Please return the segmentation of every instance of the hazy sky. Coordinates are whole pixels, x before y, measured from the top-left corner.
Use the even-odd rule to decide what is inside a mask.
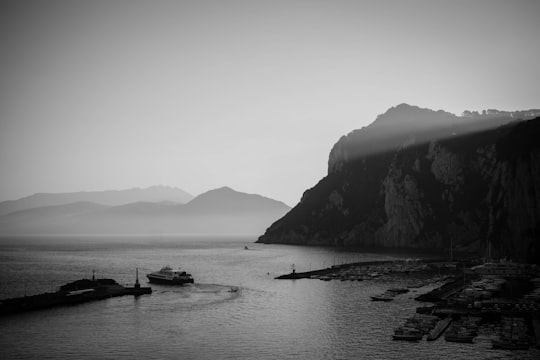
[[[120,189],[161,184],[179,187],[194,194],[226,185],[243,192],[258,193],[295,205],[304,191],[326,174],[329,150],[341,135],[371,123],[377,115],[402,102],[460,114],[464,109],[477,110],[488,108],[512,110],[540,107],[540,1],[329,1],[153,1],[1,1],[0,8],[0,200],[13,199],[39,192]]]

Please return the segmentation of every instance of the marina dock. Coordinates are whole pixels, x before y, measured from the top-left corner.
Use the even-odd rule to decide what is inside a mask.
[[[448,327],[453,319],[450,317],[448,317],[441,320],[439,320],[435,326],[430,332],[427,337],[427,341],[433,341],[437,340]]]
[[[464,342],[473,343],[477,335],[492,338],[492,347],[514,350],[527,348],[535,345],[540,348],[540,268],[533,264],[522,264],[505,261],[478,264],[478,260],[455,262],[431,259],[403,259],[405,260],[361,262],[337,265],[324,269],[306,272],[296,272],[294,268],[292,273],[277,277],[277,279],[316,279],[326,281],[336,280],[345,281],[376,281],[380,283],[391,281],[407,288],[418,288],[430,284],[443,284],[415,298],[416,301],[432,303],[432,305],[417,308],[417,314],[405,320],[404,324],[394,330],[393,340],[420,341],[425,334],[428,341],[435,341],[443,335],[446,341],[460,343]],[[388,292],[370,296],[372,301],[392,301],[395,295]]]

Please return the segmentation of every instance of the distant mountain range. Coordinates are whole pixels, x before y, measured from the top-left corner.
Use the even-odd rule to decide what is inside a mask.
[[[25,234],[144,234],[199,234],[212,235],[259,234],[274,221],[287,213],[290,209],[286,204],[263,196],[239,192],[227,187],[211,190],[196,197],[184,204],[180,203],[182,192],[185,200],[190,195],[178,189],[160,187],[146,189],[139,189],[114,192],[60,194],[49,194],[45,197],[36,195],[33,204],[53,203],[55,205],[37,206],[0,215],[0,235]],[[21,207],[29,205],[31,196],[14,202]],[[137,194],[143,200],[115,205],[110,204],[127,199],[137,199]],[[95,201],[65,201],[82,199],[91,198]],[[166,198],[166,192],[177,196],[172,198]]]
[[[185,191],[175,187],[159,186],[153,186],[146,188],[136,188],[124,190],[96,191],[63,193],[39,193],[16,200],[0,202],[0,216],[6,214],[16,211],[54,205],[63,205],[78,202],[92,202],[104,205],[115,206],[137,202],[161,202],[168,201],[183,204],[188,202],[193,199],[193,196]]]

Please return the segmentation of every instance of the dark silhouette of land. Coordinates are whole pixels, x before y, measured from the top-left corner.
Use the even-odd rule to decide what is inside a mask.
[[[540,262],[540,170],[540,121],[540,110],[509,112],[491,110],[480,113],[465,112],[462,116],[402,104],[389,110],[370,125],[341,138],[334,146],[329,157],[328,174],[311,189],[306,190],[300,202],[285,216],[274,223],[258,241],[264,243],[323,245],[382,249],[388,248],[444,250],[449,258],[457,252],[497,258],[507,257],[523,261]]]

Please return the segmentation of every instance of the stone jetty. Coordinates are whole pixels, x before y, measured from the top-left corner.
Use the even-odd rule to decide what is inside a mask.
[[[440,259],[429,259],[425,260],[415,259],[406,259],[402,260],[378,261],[349,263],[340,265],[335,265],[324,269],[320,269],[306,272],[294,272],[276,277],[276,279],[286,279],[290,280],[303,279],[317,279],[325,281],[335,280],[348,281],[360,281],[377,279],[384,280],[399,277],[408,278],[410,287],[419,287],[424,285],[423,280],[430,280],[439,275],[444,276],[453,275],[459,273],[459,266],[454,263],[450,263]]]
[[[113,279],[96,279],[81,279],[61,286],[58,291],[30,296],[0,300],[0,315],[6,315],[61,306],[73,305],[115,297],[129,295],[139,296],[145,294],[150,294],[152,291],[150,287],[141,287],[138,281],[138,279],[133,287],[129,287],[120,285]]]

